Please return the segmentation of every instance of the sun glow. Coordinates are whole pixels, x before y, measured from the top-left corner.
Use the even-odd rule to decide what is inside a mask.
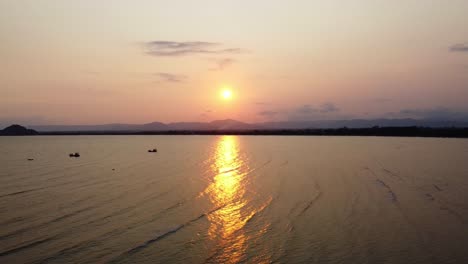
[[[228,100],[232,98],[232,93],[231,89],[227,88],[224,88],[221,92],[221,97],[226,100]]]

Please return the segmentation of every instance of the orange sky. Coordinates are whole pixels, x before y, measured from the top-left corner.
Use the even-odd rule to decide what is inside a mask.
[[[203,121],[232,118],[248,122],[262,121],[392,117],[447,117],[464,116],[468,111],[468,68],[467,1],[415,1],[305,1],[129,1],[24,1],[7,0],[0,3],[0,33],[2,37],[0,48],[0,123],[53,124],[142,123],[148,122]],[[220,91],[225,85],[231,88],[233,95],[232,100],[221,100]]]

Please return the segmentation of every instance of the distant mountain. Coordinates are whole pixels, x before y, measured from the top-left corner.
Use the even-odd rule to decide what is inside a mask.
[[[163,123],[159,122],[151,122],[153,123],[141,124],[114,124],[92,125],[49,125],[31,126],[35,129],[39,131],[54,131],[58,132],[69,131],[156,131],[167,130],[169,129],[167,125]]]
[[[28,129],[25,127],[15,124],[14,124],[2,130],[0,130],[0,135],[9,136],[16,136],[33,135],[37,135],[38,133],[38,132],[32,129]]]
[[[251,130],[258,129],[262,126],[258,124],[250,124],[230,119],[226,119],[224,120],[216,120],[209,123],[211,125],[217,128],[215,129],[217,130]]]
[[[169,128],[170,127],[166,124],[159,122],[154,122],[150,123],[144,124],[140,126],[136,125],[136,126],[133,130],[149,131],[153,131],[168,130]],[[131,125],[126,125],[129,126]],[[135,126],[134,124],[133,126]],[[131,128],[130,130],[132,130]]]
[[[217,120],[210,122],[178,122],[165,124],[160,122],[155,122],[144,124],[115,124],[93,125],[49,125],[33,126],[36,130],[45,132],[56,131],[54,132],[77,131],[157,131],[180,130],[251,130],[260,128],[261,126],[254,124],[250,124],[230,119],[224,120]]]
[[[155,122],[144,124],[115,124],[93,125],[53,125],[31,126],[32,128],[42,132],[89,131],[127,131],[131,132],[148,131],[173,131],[190,130],[194,131],[223,130],[262,130],[323,128],[340,128],[344,127],[353,128],[367,128],[376,126],[385,127],[406,127],[410,126],[431,127],[468,127],[468,121],[464,120],[446,120],[424,119],[360,119],[338,120],[297,121],[268,122],[258,123],[247,123],[231,119],[217,120],[209,122],[183,122],[167,123]]]
[[[209,123],[199,122],[178,122],[174,123],[169,123],[168,126],[170,129],[171,130],[198,130],[202,131],[209,130],[216,130],[216,127]]]
[[[405,119],[360,119],[338,120],[328,120],[308,121],[296,122],[292,121],[280,122],[269,122],[258,124],[269,129],[294,129],[317,128],[339,128],[343,127],[354,128],[367,128],[376,126],[383,127],[406,127],[410,126],[431,127],[468,127],[468,121],[462,120],[452,120],[418,119],[412,119],[409,118]]]

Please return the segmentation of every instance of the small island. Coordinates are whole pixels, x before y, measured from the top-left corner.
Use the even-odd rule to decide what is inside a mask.
[[[40,134],[36,131],[32,129],[29,129],[20,125],[14,124],[2,130],[0,130],[0,136],[22,136],[37,135]]]

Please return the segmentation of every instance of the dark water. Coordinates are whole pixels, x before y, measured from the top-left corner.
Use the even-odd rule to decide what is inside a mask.
[[[126,136],[0,137],[0,263],[306,263],[468,263],[468,140],[407,138],[346,137]],[[80,158],[68,158],[69,152],[80,152]],[[158,147],[158,153],[148,153],[147,149]]]

